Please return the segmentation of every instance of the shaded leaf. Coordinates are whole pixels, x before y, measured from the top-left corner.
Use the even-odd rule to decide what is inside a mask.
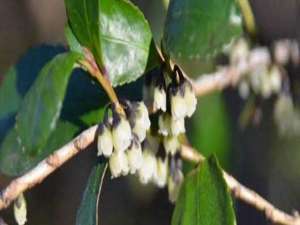
[[[69,25],[66,25],[65,30],[65,36],[67,40],[69,47],[71,51],[76,52],[82,55],[83,57],[84,53],[83,48],[75,36],[72,30]]]
[[[206,63],[210,63],[211,59],[221,52],[225,46],[229,44],[233,39],[241,34],[242,28],[240,14],[237,9],[235,0],[184,0],[171,0],[170,3],[166,20],[163,40],[163,44],[166,52],[177,64],[188,64],[197,61],[201,64],[199,68]]]
[[[102,71],[108,75],[113,86],[121,85],[135,80],[142,75],[146,67],[151,39],[151,31],[148,23],[140,10],[129,1],[125,0],[91,0],[87,1],[75,0],[65,0],[67,7],[69,22],[74,33],[82,45],[89,48],[95,56],[96,60]],[[97,28],[94,24],[98,24]]]
[[[232,201],[226,184],[224,180],[222,172],[215,157],[211,157],[189,175],[186,177],[176,204],[172,219],[172,225],[235,225],[236,223],[234,210],[232,205]]]
[[[78,55],[74,53],[65,53],[57,56],[42,69],[33,85],[25,97],[16,118],[16,129],[19,139],[19,141],[22,146],[24,152],[29,153],[33,155],[38,153],[42,148],[53,130],[55,129],[56,123],[59,117],[69,78],[73,69],[74,64],[78,58]]]
[[[85,190],[83,196],[80,206],[77,213],[76,221],[76,225],[98,225],[98,209],[99,199],[104,178],[107,167],[107,163],[106,162],[102,162],[100,163],[99,163],[93,168],[91,173]]]
[[[63,145],[72,139],[79,130],[77,126],[71,124],[71,123],[59,121],[56,128],[49,138],[45,147],[39,153],[34,156],[27,154],[23,151],[19,141],[18,140],[18,136],[15,128],[11,129],[8,133],[1,145],[0,152],[0,169],[2,173],[11,176],[17,176],[21,175],[35,166],[37,163],[50,154],[55,150]]]

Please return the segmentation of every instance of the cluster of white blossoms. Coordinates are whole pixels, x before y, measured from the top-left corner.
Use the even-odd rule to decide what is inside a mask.
[[[146,134],[151,125],[147,109],[143,102],[126,102],[125,108],[126,114],[119,113],[114,105],[110,108],[112,112],[112,116],[108,117],[108,110],[106,113],[104,121],[99,125],[98,132],[98,140],[97,144],[98,150],[98,156],[102,155],[109,158],[109,165],[112,177],[118,177],[121,175],[133,174],[142,167],[143,163],[142,147],[141,144],[146,138]]]
[[[162,154],[158,154],[157,161],[157,165],[162,168],[167,166],[168,170],[168,175],[163,177],[157,184],[162,187],[168,185],[169,195],[170,201],[175,201],[183,179],[183,174],[181,170],[181,160],[179,156],[178,158],[181,145],[179,138],[181,134],[185,133],[185,119],[192,116],[196,109],[197,101],[192,85],[184,76],[180,69],[176,65],[170,76],[165,73],[163,65],[161,68],[157,68],[150,72],[146,78],[146,84],[144,90],[144,99],[149,108],[153,109],[158,119],[156,129],[156,140],[158,140],[157,146],[160,146],[158,152],[163,152],[167,156],[161,157]],[[165,172],[161,172],[161,174],[166,174]]]
[[[163,67],[154,70],[146,75],[146,83],[144,93],[144,100],[149,108],[153,109],[153,117],[150,121],[148,110],[144,102],[135,102],[125,101],[121,102],[125,113],[119,113],[116,109],[115,105],[111,105],[106,112],[103,122],[99,125],[98,132],[98,155],[108,158],[110,171],[113,178],[130,174],[136,174],[142,184],[153,183],[161,188],[168,186],[169,194],[169,198],[173,203],[176,199],[183,179],[182,164],[179,151],[181,146],[179,139],[179,135],[185,132],[185,117],[191,117],[196,108],[197,100],[191,84],[183,75],[176,65],[170,79],[163,73]]]
[[[282,77],[281,73],[280,68],[276,63],[272,63],[271,55],[267,47],[255,47],[254,49],[250,50],[249,46],[245,39],[239,39],[234,45],[231,50],[230,55],[230,62],[232,66],[234,66],[243,77],[239,84],[239,93],[242,98],[246,98],[249,96],[251,89],[256,95],[260,95],[265,98],[269,98],[273,94],[277,94],[281,90],[282,82]]]

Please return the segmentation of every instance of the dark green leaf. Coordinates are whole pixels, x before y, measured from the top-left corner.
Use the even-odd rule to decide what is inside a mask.
[[[59,117],[69,78],[73,69],[75,63],[78,58],[78,53],[66,53],[57,56],[42,69],[36,80],[25,97],[16,118],[16,129],[19,139],[19,141],[24,151],[33,155],[38,153],[46,143],[52,131],[55,129],[56,123]]]
[[[83,49],[81,45],[75,36],[69,25],[66,25],[65,30],[65,34],[69,47],[71,51],[76,52],[82,55],[83,57],[84,53]]]
[[[98,225],[98,208],[99,200],[101,189],[107,166],[107,163],[103,162],[102,163],[98,163],[92,170],[92,171],[88,180],[87,186],[84,192],[81,204],[78,210],[76,220],[76,225]]]
[[[73,138],[75,134],[79,131],[78,127],[67,122],[59,121],[56,128],[48,140],[46,145],[40,153],[34,156],[27,154],[23,151],[16,131],[14,128],[9,131],[2,144],[0,150],[0,168],[1,172],[9,176],[17,176],[21,175],[36,165],[40,161],[45,157],[53,152],[53,151],[62,146]]]
[[[203,65],[207,62],[208,63],[228,44],[236,37],[241,34],[242,27],[240,21],[239,13],[237,9],[235,0],[171,0],[168,11],[164,32],[163,43],[166,52],[177,64],[188,64],[196,61]]]
[[[232,201],[226,184],[224,180],[222,172],[215,157],[211,157],[189,175],[186,178],[180,192],[172,219],[172,225],[235,225],[236,223],[234,210],[232,205]]]
[[[143,73],[146,67],[151,39],[151,33],[149,25],[140,10],[129,1],[125,0],[66,0],[67,10],[69,22],[74,33],[82,45],[87,47],[92,51],[101,70],[108,75],[113,86],[121,85],[136,80]],[[98,26],[94,27],[96,23]]]

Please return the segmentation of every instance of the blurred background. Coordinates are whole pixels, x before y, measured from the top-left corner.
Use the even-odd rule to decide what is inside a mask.
[[[287,137],[279,136],[273,121],[273,100],[261,102],[260,112],[261,120],[252,121],[245,127],[240,126],[239,118],[244,109],[246,104],[234,90],[226,90],[223,94],[218,93],[199,99],[198,110],[192,121],[189,121],[189,136],[193,145],[206,155],[213,153],[217,155],[223,167],[236,177],[242,183],[256,191],[281,209],[291,212],[300,208],[300,134]],[[45,43],[57,45],[65,45],[64,26],[66,22],[65,10],[63,0],[0,0],[0,85],[6,71],[30,48]],[[66,164],[42,183],[26,193],[28,204],[28,224],[35,225],[68,225],[75,224],[75,217],[89,173],[94,161],[95,151],[86,151]],[[120,224],[127,225],[163,225],[170,224],[173,207],[168,201],[167,191],[148,186],[141,186],[134,177],[129,177],[112,180],[106,177],[100,202],[100,225],[115,225]],[[251,4],[253,8],[259,32],[258,43],[269,45],[275,40],[281,38],[291,38],[300,40],[300,0],[252,0]],[[161,38],[166,10],[167,0],[136,0],[135,3],[142,9],[149,20],[156,42]],[[264,225],[269,224],[262,214],[242,203],[237,201],[235,205],[237,214],[238,224],[248,225],[259,224]],[[0,213],[8,224],[15,224],[10,209]],[[299,68],[291,68],[289,71],[296,83],[299,78]],[[0,175],[0,186],[1,190],[9,182],[8,178]],[[299,98],[295,94],[294,99],[297,105]],[[190,73],[197,74],[197,70]],[[6,106],[1,105],[0,110]]]

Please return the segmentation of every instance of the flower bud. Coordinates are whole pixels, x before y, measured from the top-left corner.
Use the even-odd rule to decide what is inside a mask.
[[[161,188],[165,186],[167,182],[168,174],[168,163],[167,159],[163,159],[159,157],[157,160],[157,170],[155,179],[155,183],[159,186],[157,187],[161,187]]]
[[[269,73],[270,77],[270,84],[273,91],[273,92],[277,93],[281,90],[282,82],[281,74],[279,68],[277,66],[273,65],[271,68]]]
[[[141,142],[145,139],[147,130],[149,130],[151,123],[149,118],[149,114],[147,109],[144,103],[143,102],[139,102],[131,105],[133,105],[133,111],[134,112],[130,113],[130,125],[131,123],[133,133],[135,133],[138,137],[139,141]]]
[[[156,159],[154,153],[148,150],[149,149],[144,149],[143,154],[143,164],[139,171],[139,177],[140,181],[142,184],[146,184],[155,176],[156,172],[156,166],[157,168],[156,162],[157,164]]]
[[[143,163],[143,156],[141,146],[139,142],[137,141],[133,141],[131,145],[127,151],[126,152],[129,166],[130,170],[130,173],[133,174],[142,167]]]
[[[164,137],[163,141],[163,145],[167,153],[172,154],[170,155],[175,155],[176,152],[180,150],[180,143],[177,136],[166,136],[168,137]]]
[[[113,120],[113,127],[112,131],[113,145],[116,151],[125,151],[129,146],[131,142],[132,138],[132,134],[130,125],[128,121],[124,116],[117,114],[115,114]]]
[[[18,224],[19,225],[24,225],[26,223],[27,219],[27,206],[26,201],[23,194],[20,194],[16,200],[14,204],[14,215],[15,219]]]
[[[166,98],[166,93],[163,87],[158,86],[154,88],[154,96],[153,109],[154,111],[161,110],[164,112],[166,111],[166,102],[167,96]]]
[[[171,127],[172,135],[176,136],[180,134],[185,132],[185,119],[183,118],[176,120],[171,120]]]
[[[113,149],[113,144],[112,135],[110,129],[104,124],[100,124],[98,128],[98,134],[97,147],[98,151],[97,155],[99,156],[103,154],[105,157],[109,157],[112,153]]]
[[[184,93],[184,97],[186,105],[186,115],[189,117],[191,117],[194,113],[196,109],[197,103],[197,99],[191,84],[186,81],[184,85],[184,89],[185,89]]]
[[[167,136],[171,134],[171,120],[172,120],[170,115],[167,113],[163,113],[165,114],[160,114],[159,117],[158,122],[159,128],[158,133],[164,136]]]
[[[183,86],[174,86],[170,88],[171,104],[171,112],[173,119],[177,120],[185,117],[187,112],[186,101],[184,97],[184,88],[181,87]]]
[[[181,187],[183,182],[184,176],[181,170],[176,170],[176,173],[170,176],[169,175],[168,182],[168,188],[169,198],[170,202],[175,203],[178,197],[180,190]]]
[[[129,167],[127,158],[124,152],[125,151],[114,151],[111,156],[109,160],[109,165],[111,173],[113,178],[119,177],[122,173],[122,175],[127,175],[129,171]]]

